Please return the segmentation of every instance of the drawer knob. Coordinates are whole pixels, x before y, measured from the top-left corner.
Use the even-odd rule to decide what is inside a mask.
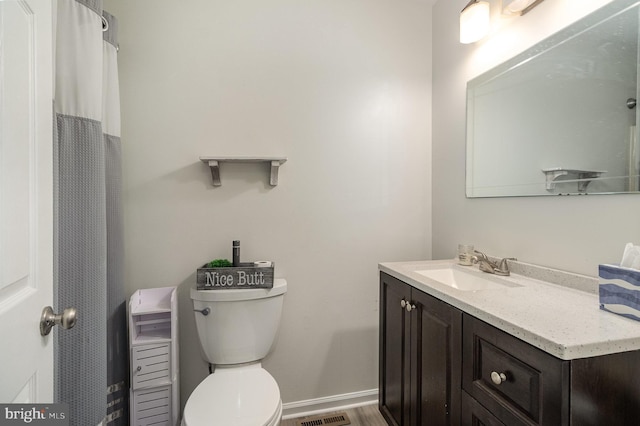
[[[491,374],[491,379],[494,384],[499,385],[507,379],[505,374],[504,373],[500,373],[493,371]]]
[[[405,309],[403,308],[405,308],[407,304],[406,300],[402,299],[400,303],[401,308]]]

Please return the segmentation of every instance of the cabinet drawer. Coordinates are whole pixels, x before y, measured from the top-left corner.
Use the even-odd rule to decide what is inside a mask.
[[[464,391],[462,393],[462,411],[461,426],[506,426],[497,419],[487,410]]]
[[[463,323],[463,387],[469,394],[490,411],[501,421],[510,425],[559,425],[568,424],[568,407],[569,393],[567,384],[569,376],[569,363],[558,359],[473,317],[465,315]]]
[[[137,389],[169,384],[171,383],[170,352],[170,343],[156,345],[146,345],[136,346],[132,348],[132,388]]]

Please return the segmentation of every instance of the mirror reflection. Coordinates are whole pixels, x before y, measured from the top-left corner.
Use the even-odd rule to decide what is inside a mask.
[[[638,109],[635,105],[638,91],[638,37],[640,0],[616,0],[518,56],[469,82],[467,89],[467,138],[466,193],[468,197],[484,197],[593,194],[631,192],[639,192],[640,142],[636,126]]]

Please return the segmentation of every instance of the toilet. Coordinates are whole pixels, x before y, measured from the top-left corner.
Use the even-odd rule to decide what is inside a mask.
[[[275,279],[272,289],[245,289],[203,290],[191,289],[197,331],[204,358],[212,365],[213,373],[207,376],[195,389],[187,400],[181,426],[279,426],[282,415],[282,404],[278,385],[274,378],[263,368],[260,361],[267,355],[277,334],[287,282],[283,279]]]

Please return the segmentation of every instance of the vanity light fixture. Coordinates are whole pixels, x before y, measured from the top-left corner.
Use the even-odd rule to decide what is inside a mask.
[[[542,2],[544,0],[502,0],[502,13],[506,15],[522,15],[526,13]]]
[[[490,27],[490,5],[488,1],[471,0],[460,13],[460,43],[467,44],[473,43],[483,38],[488,34]]]

